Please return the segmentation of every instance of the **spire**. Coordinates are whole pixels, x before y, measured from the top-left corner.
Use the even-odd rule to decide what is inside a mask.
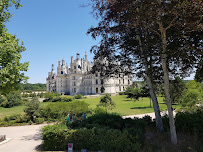
[[[85,50],[85,60],[87,60],[87,52]]]
[[[52,64],[52,71],[54,71],[54,64]]]
[[[62,59],[62,66],[65,66],[65,61],[66,60]]]

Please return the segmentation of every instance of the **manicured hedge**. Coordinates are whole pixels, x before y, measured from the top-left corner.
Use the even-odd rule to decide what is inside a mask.
[[[58,125],[46,126],[44,127],[42,136],[44,143],[44,150],[67,150],[67,144],[69,143],[73,143],[76,150],[85,149],[95,151],[101,150],[105,151],[118,152],[124,152],[129,151],[134,152],[138,150],[140,148],[141,144],[138,136],[133,136],[126,130],[122,131],[118,130],[114,130],[110,129],[110,130],[94,128],[90,129],[84,129],[84,128],[76,130],[72,130],[68,129],[65,125],[60,124],[56,124]]]

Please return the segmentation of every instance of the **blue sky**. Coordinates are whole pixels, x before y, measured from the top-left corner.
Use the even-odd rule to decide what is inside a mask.
[[[23,7],[17,10],[11,9],[13,16],[10,20],[6,25],[9,33],[14,34],[23,42],[27,50],[22,53],[22,62],[30,61],[29,70],[26,74],[29,78],[28,83],[46,83],[46,78],[48,73],[51,69],[51,64],[55,64],[55,71],[59,60],[65,59],[66,63],[70,64],[70,57],[73,56],[75,57],[77,52],[80,52],[82,58],[87,50],[88,59],[92,61],[93,55],[89,51],[92,46],[98,43],[98,41],[93,40],[90,35],[86,34],[87,30],[92,26],[97,25],[97,21],[90,13],[92,8],[88,7],[80,7],[88,3],[88,0],[21,0]],[[189,79],[193,79],[194,75],[192,75]]]
[[[55,70],[59,59],[60,60],[65,59],[66,62],[70,63],[70,57],[73,56],[75,57],[77,52],[80,52],[82,58],[87,50],[88,59],[92,61],[93,55],[89,51],[92,46],[98,43],[98,41],[93,40],[90,35],[86,34],[87,30],[93,25],[97,25],[97,21],[90,13],[92,8],[88,7],[81,7],[81,5],[85,4],[89,1],[79,0],[21,0],[23,7],[17,10],[11,9],[13,16],[10,20],[6,25],[9,32],[16,35],[24,44],[27,50],[22,53],[22,62],[30,61],[29,70],[26,74],[29,78],[28,83],[45,83],[48,73],[51,69],[51,63],[55,64]]]

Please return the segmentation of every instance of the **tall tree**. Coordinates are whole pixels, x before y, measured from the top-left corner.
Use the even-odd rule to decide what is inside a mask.
[[[143,59],[147,61],[155,57],[159,60],[154,60],[154,62],[159,61],[154,65],[160,65],[163,73],[164,87],[167,106],[169,114],[171,140],[173,144],[177,144],[177,139],[170,94],[169,89],[169,76],[179,76],[183,77],[187,75],[187,76],[192,72],[193,68],[199,61],[200,57],[202,54],[201,48],[202,36],[202,19],[201,15],[202,9],[202,2],[197,0],[194,1],[190,0],[175,0],[171,1],[165,0],[141,0],[137,1],[133,0],[92,0],[94,12],[101,20],[96,28],[91,28],[89,32],[95,37],[99,35],[103,37],[103,41],[107,39],[109,43],[113,39],[120,39],[120,35],[121,27],[129,29],[130,28],[136,28],[137,33],[137,38],[139,42],[140,52],[150,46],[152,47],[153,53],[152,55],[145,58],[139,55],[141,62],[145,63]],[[152,41],[147,43],[149,45],[144,45],[142,37],[150,33]],[[109,55],[112,51],[108,51]],[[151,51],[149,49],[145,52]],[[157,69],[156,67],[151,69]],[[148,46],[143,48],[143,46]],[[109,39],[109,35],[111,35]]]

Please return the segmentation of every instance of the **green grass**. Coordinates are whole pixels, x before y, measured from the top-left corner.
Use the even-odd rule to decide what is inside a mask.
[[[139,114],[150,113],[154,112],[153,107],[150,107],[150,102],[149,98],[142,98],[138,101],[135,101],[128,98],[125,97],[127,96],[112,96],[112,100],[116,103],[116,107],[112,110],[108,110],[108,112],[115,112],[123,116],[126,115],[134,115]],[[100,101],[100,97],[96,97],[98,98],[92,98],[82,99],[86,102],[90,104],[89,107],[89,108],[94,109],[99,102]],[[163,98],[162,97],[158,97],[159,107],[160,105],[160,110],[166,110],[167,108],[166,104],[163,102]],[[173,105],[173,108],[180,108],[180,105]]]
[[[23,106],[17,106],[10,108],[6,108],[0,107],[0,119],[2,119],[7,116],[9,116],[15,114],[24,114],[24,111],[25,105],[21,105]],[[55,103],[45,102],[44,103],[40,103],[41,108],[42,107],[45,106],[49,104],[53,104]]]
[[[108,110],[108,112],[115,112],[123,116],[128,115],[132,115],[148,113],[154,112],[153,107],[150,107],[150,102],[149,98],[145,98],[138,100],[140,101],[135,101],[128,98],[125,97],[127,96],[121,96],[117,95],[119,96],[112,96],[112,100],[116,103],[116,107],[112,110]],[[4,118],[5,116],[9,116],[13,114],[24,114],[23,108],[24,110],[25,106],[15,106],[17,107],[7,108],[0,107],[0,119]],[[95,97],[97,98],[78,99],[76,100],[82,100],[88,103],[89,104],[89,108],[92,109],[96,108],[100,100],[100,97]],[[163,101],[163,99],[162,97],[158,97],[159,105],[161,110],[165,110],[167,109],[166,105]],[[45,106],[49,104],[56,104],[53,102],[43,102],[45,103],[40,103],[41,108],[42,107]],[[174,105],[173,108],[180,108],[180,105]]]

